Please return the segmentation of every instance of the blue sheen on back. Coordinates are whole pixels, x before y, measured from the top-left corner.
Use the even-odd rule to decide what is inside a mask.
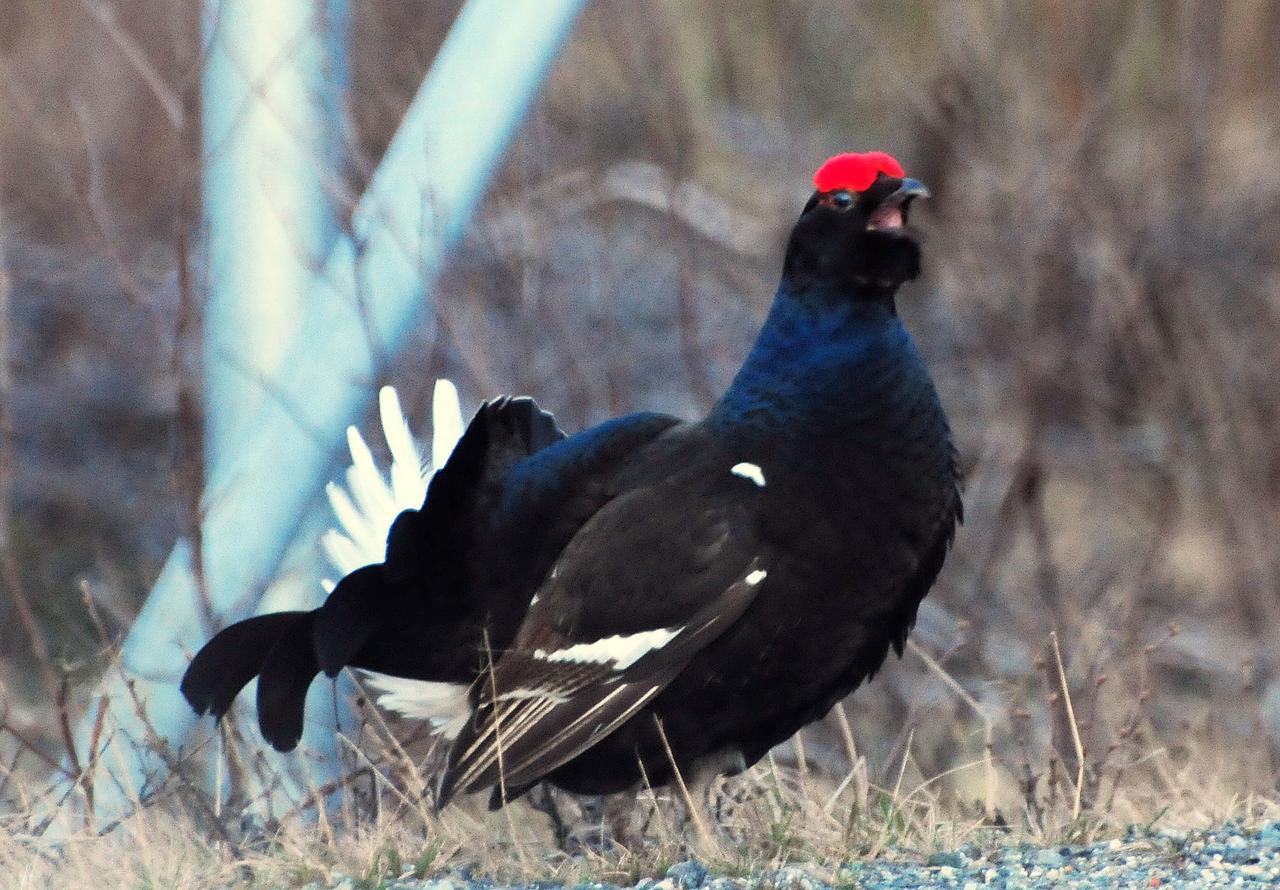
[[[631,445],[646,441],[659,431],[675,423],[675,418],[655,412],[639,412],[609,420],[553,444],[529,456],[514,467],[504,487],[502,503],[504,508],[518,508],[521,502],[537,497],[541,493],[553,491],[563,484],[565,474],[594,463],[614,449],[624,454]]]

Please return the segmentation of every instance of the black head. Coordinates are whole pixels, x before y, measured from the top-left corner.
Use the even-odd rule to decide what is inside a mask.
[[[829,160],[814,174],[815,190],[791,234],[783,272],[798,284],[806,280],[833,285],[870,300],[891,297],[901,284],[918,276],[920,269],[920,243],[907,225],[912,199],[929,195],[922,183],[905,177],[901,166],[890,156],[881,152],[839,155]]]

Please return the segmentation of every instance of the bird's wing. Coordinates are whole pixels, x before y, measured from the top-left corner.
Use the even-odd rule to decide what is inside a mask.
[[[915,623],[915,611],[937,578],[954,539],[957,526],[963,523],[964,514],[963,503],[958,484],[953,483],[945,487],[945,501],[940,510],[940,515],[927,547],[923,552],[914,570],[903,586],[903,597],[911,606],[911,618],[891,640],[896,655],[902,657],[908,634]],[[955,467],[956,455],[954,447],[948,445],[950,460],[949,474],[952,479],[959,479],[959,474]]]
[[[741,499],[706,493],[686,496],[678,514],[672,512],[674,485],[632,490],[608,504],[571,540],[535,597],[511,650],[493,654],[493,667],[478,679],[471,718],[455,742],[441,785],[440,807],[458,791],[527,786],[601,740],[628,720],[670,683],[697,653],[732,625],[751,603],[767,575],[754,536],[748,507]]]

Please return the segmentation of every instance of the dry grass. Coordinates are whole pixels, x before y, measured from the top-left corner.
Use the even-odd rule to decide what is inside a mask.
[[[165,763],[132,798],[129,816],[91,829],[83,783],[69,792],[32,782],[11,763],[0,779],[0,872],[13,887],[73,887],[108,874],[121,886],[165,887],[329,885],[350,877],[358,888],[381,888],[405,876],[423,877],[449,868],[500,881],[606,882],[627,885],[692,856],[727,875],[745,875],[799,862],[830,878],[842,863],[882,857],[916,859],[964,845],[987,849],[1025,842],[1046,845],[1089,842],[1159,829],[1189,830],[1234,821],[1245,829],[1280,817],[1280,797],[1256,787],[1256,750],[1227,756],[1210,743],[1161,744],[1150,732],[1147,700],[1137,699],[1124,740],[1104,752],[1051,751],[1045,762],[1003,760],[992,741],[994,730],[983,708],[929,655],[915,646],[914,656],[944,681],[971,716],[955,728],[968,736],[956,766],[941,774],[925,774],[910,730],[897,760],[874,769],[860,752],[842,706],[832,716],[844,729],[844,751],[817,764],[807,759],[801,735],[741,776],[717,781],[706,799],[683,784],[616,797],[604,816],[581,817],[577,800],[556,792],[559,807],[574,828],[567,851],[557,845],[550,820],[522,801],[498,813],[485,812],[483,795],[464,800],[438,816],[432,811],[430,777],[443,751],[419,726],[391,726],[367,704],[359,734],[342,740],[349,770],[333,784],[308,790],[294,769],[277,770],[262,759],[256,729],[244,734],[235,717],[204,743],[219,746],[219,772],[211,784],[201,771],[201,750],[148,749]],[[1080,739],[1077,711],[1091,706],[1086,700],[1067,708],[1065,674],[1056,658],[1041,692],[1062,709],[1073,739]],[[111,781],[108,763],[93,764],[98,783]]]
[[[977,841],[1090,839],[1136,824],[1191,825],[1274,816],[1280,757],[1280,351],[1280,76],[1273,61],[1280,23],[1277,4],[1200,2],[864,4],[762,0],[596,0],[583,19],[433,302],[430,321],[391,372],[412,413],[423,417],[433,379],[451,375],[471,403],[500,391],[533,392],[572,428],[633,408],[699,412],[739,362],[775,281],[778,245],[814,162],[832,149],[890,147],[936,194],[916,218],[926,235],[927,275],[901,301],[949,407],[966,466],[967,522],[904,659],[734,787],[765,788],[730,817],[735,868],[790,857],[820,861]],[[433,849],[439,863],[475,863],[489,873],[652,872],[692,841],[667,800],[634,850],[569,860],[547,851],[543,819],[426,813],[421,782],[374,719],[348,753],[359,767],[329,822],[290,817],[259,832],[240,825],[241,797],[209,798],[202,777],[159,780],[142,812],[102,840],[77,833],[83,799],[61,808],[70,833],[50,860],[29,821],[52,805],[39,784],[65,763],[93,764],[91,751],[65,752],[67,714],[95,714],[93,687],[173,539],[190,520],[198,486],[168,442],[187,439],[180,402],[195,362],[179,329],[179,302],[156,282],[179,267],[196,155],[198,43],[191,3],[137,0],[104,32],[98,2],[16,0],[0,7],[0,150],[7,299],[0,416],[0,769],[0,798],[9,801],[2,855],[35,887],[49,874],[129,873],[141,884],[233,880],[248,866],[260,883],[289,882],[291,869],[383,875]],[[449,9],[389,0],[357,5],[352,190],[370,170],[441,37]],[[252,733],[226,741],[239,770],[271,772]],[[105,412],[97,387],[154,407]],[[98,464],[46,444],[86,446]]]

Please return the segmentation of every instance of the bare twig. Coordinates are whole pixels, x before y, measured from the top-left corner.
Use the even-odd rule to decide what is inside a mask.
[[[851,767],[855,766],[858,760],[857,748],[850,724],[843,702],[837,702],[833,708],[845,747],[846,753]]]
[[[934,659],[925,650],[909,638],[906,646],[915,654],[976,714],[983,725],[985,758],[984,763],[985,791],[984,809],[988,819],[994,815],[996,807],[995,803],[998,792],[998,783],[993,756],[994,738],[994,726],[991,717],[981,705]]]
[[[170,87],[136,39],[119,23],[114,6],[104,0],[80,0],[82,6],[102,27],[104,31],[130,64],[154,96],[175,131],[182,131],[185,125],[185,118],[182,101],[177,92]]]
[[[69,779],[75,779],[77,774],[56,759],[48,754],[16,728],[4,720],[0,720],[0,734],[7,733],[15,738],[22,748],[29,751],[50,769]]]
[[[1051,631],[1050,636],[1064,699],[1064,703],[1072,733],[1078,767],[1075,785],[1072,816],[1073,821],[1079,818],[1081,810],[1081,799],[1084,781],[1085,763],[1085,753],[1076,719],[1056,631]]]
[[[693,798],[678,766],[666,735],[661,719],[655,714],[653,718],[671,768],[676,783],[704,850],[709,852],[717,849],[714,840],[701,816],[699,809],[695,806]]]
[[[203,393],[200,370],[193,358],[200,355],[199,345],[203,325],[200,301],[192,274],[191,248],[187,228],[187,189],[184,184],[179,195],[182,221],[177,230],[178,311],[176,321],[173,373],[178,386],[175,425],[175,487],[182,509],[180,513],[186,538],[191,542],[192,567],[204,628],[209,633],[216,629],[213,604],[204,567],[204,552],[202,496],[207,468],[204,461]]]
[[[58,723],[71,773],[79,780],[83,773],[68,715],[68,691],[66,681],[60,678],[54,666],[48,641],[31,604],[31,599],[22,580],[23,572],[13,548],[11,524],[12,483],[15,475],[16,455],[12,414],[13,395],[12,358],[8,332],[12,329],[10,298],[11,292],[4,241],[0,239],[0,574],[27,636],[30,650],[37,664],[47,700],[57,705]]]
[[[874,859],[884,847],[892,823],[893,811],[900,810],[900,799],[901,787],[909,758],[914,735],[914,727],[909,732],[903,752],[898,773],[890,799],[891,803],[878,840],[870,854],[870,858]]]
[[[82,785],[85,793],[86,821],[88,825],[92,825],[95,808],[95,771],[101,749],[100,743],[106,715],[108,711],[109,700],[106,695],[99,695],[98,705],[91,733],[87,755],[88,759],[82,780]]]
[[[672,839],[667,827],[666,822],[662,815],[658,799],[650,780],[642,758],[638,756],[637,761],[642,780],[642,786],[649,798],[658,827],[659,834],[663,843],[668,846],[672,846]]]

